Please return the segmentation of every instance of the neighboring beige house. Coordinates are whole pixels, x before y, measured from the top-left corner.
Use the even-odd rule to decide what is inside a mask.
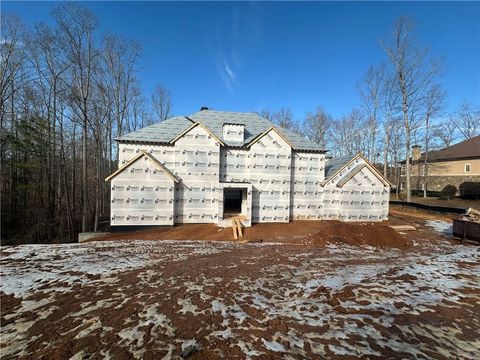
[[[427,152],[427,190],[434,192],[440,191],[448,185],[453,185],[459,190],[462,184],[468,182],[480,182],[480,135],[440,150]],[[412,147],[411,170],[411,184],[412,190],[424,190],[425,161],[425,153],[422,153],[420,146],[416,145]],[[405,161],[402,161],[401,189],[405,188]]]

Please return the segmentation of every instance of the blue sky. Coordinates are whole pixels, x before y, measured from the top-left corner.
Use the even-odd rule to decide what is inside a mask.
[[[147,93],[159,82],[171,90],[175,114],[188,114],[196,111],[203,105],[219,110],[250,111],[264,108],[277,109],[282,106],[291,108],[299,119],[320,105],[334,116],[340,116],[349,112],[359,101],[356,83],[361,80],[370,65],[377,65],[386,59],[379,39],[388,39],[394,20],[403,14],[412,17],[416,24],[416,35],[420,43],[429,47],[431,53],[444,59],[446,66],[443,82],[448,93],[447,106],[453,112],[463,100],[480,105],[480,2],[265,2],[175,2],[83,2],[99,19],[103,30],[109,30],[140,41],[143,46],[138,75]],[[51,22],[49,12],[54,2],[2,2],[2,11],[17,12],[28,25],[38,21]]]

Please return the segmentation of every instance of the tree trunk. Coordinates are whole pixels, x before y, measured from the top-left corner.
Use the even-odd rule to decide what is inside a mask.
[[[425,141],[425,154],[424,159],[423,180],[423,197],[426,198],[427,196],[427,191],[428,179],[427,181],[428,173],[428,157],[429,143],[428,139],[429,133],[429,121],[428,116],[426,120]]]
[[[81,189],[82,189],[81,197],[82,201],[82,227],[81,225],[82,232],[87,232],[88,210],[87,197],[88,185],[87,180],[88,182],[87,173],[87,136],[88,132],[87,121],[85,118],[83,122],[82,147],[82,185]]]

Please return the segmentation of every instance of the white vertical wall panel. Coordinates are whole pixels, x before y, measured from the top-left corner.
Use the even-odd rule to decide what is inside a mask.
[[[250,175],[250,181],[252,185],[252,222],[288,222],[290,219],[290,197],[291,175],[291,146],[273,130],[271,130],[251,146],[250,151],[249,165]]]
[[[250,162],[251,152],[245,149],[228,148],[222,147],[220,154],[220,182],[250,182]]]
[[[143,156],[114,177],[111,182],[111,225],[115,226],[124,225],[173,225],[174,190],[175,192],[174,180],[161,169],[148,156]]]
[[[242,124],[224,124],[223,127],[223,139],[228,142],[236,142],[243,143],[244,139],[244,127],[246,127]]]
[[[384,185],[368,168],[364,167],[341,187],[341,202],[340,219],[346,221],[373,221],[386,220],[388,215],[388,199],[389,191]]]
[[[182,179],[177,185],[175,203],[175,223],[216,223],[218,220],[218,201],[220,201],[220,189],[219,185],[220,167],[220,145],[216,139],[210,135],[210,133],[200,126],[195,126],[175,142],[175,175]]]
[[[157,145],[151,144],[129,143],[119,143],[119,161],[118,166],[119,168],[125,165],[130,160],[134,157],[138,155],[142,150],[150,154],[156,159],[166,166],[170,170],[174,170],[175,148],[173,145]]]
[[[323,216],[323,208],[324,200],[322,183],[324,179],[325,157],[323,154],[303,152],[294,152],[292,156],[292,174],[291,217],[294,219],[321,219]]]

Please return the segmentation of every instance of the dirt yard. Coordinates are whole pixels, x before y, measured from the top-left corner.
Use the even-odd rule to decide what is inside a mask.
[[[218,241],[231,235],[231,229],[189,226],[130,234],[115,234],[116,241],[95,241],[83,244],[9,246],[1,248],[1,357],[29,359],[172,359],[184,357],[191,359],[319,359],[387,358],[428,359],[477,359],[480,351],[480,247],[448,240],[449,217],[394,207],[388,224],[414,224],[418,229],[404,234],[393,232],[384,224],[342,224],[334,222],[304,222],[247,229],[246,238],[264,242],[192,241],[175,239],[212,237]],[[173,240],[146,241],[161,238]]]
[[[405,234],[400,234],[388,226],[393,225],[409,224],[418,225],[421,232],[425,224],[425,220],[450,222],[458,214],[440,214],[423,211],[400,206],[391,206],[389,220],[378,223],[344,223],[337,221],[296,221],[288,223],[266,223],[256,224],[250,228],[243,228],[243,236],[242,241],[251,242],[260,242],[264,241],[294,244],[307,244],[324,245],[331,242],[353,245],[366,245],[402,248],[407,248],[412,244],[412,240]],[[195,240],[234,241],[233,233],[231,228],[220,228],[213,224],[185,224],[172,227],[160,227],[128,232],[114,232],[110,234],[92,239],[97,241],[116,240]]]
[[[448,199],[437,197],[429,197],[425,198],[421,196],[412,196],[411,201],[417,203],[421,204],[439,206],[450,207],[467,208],[472,207],[476,208],[480,208],[480,200],[465,199],[458,197],[452,199]],[[394,194],[389,199],[399,201]]]

